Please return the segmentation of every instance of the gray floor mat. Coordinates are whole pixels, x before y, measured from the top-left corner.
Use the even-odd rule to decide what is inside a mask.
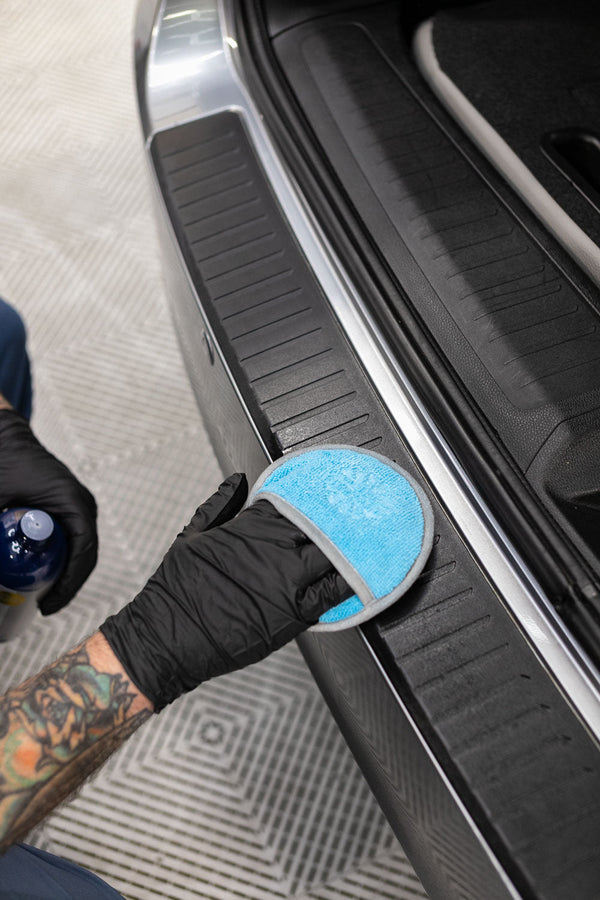
[[[36,389],[33,426],[39,437],[93,489],[100,507],[100,564],[75,601],[57,616],[40,621],[22,638],[1,648],[0,682],[6,689],[89,633],[142,586],[179,528],[220,479],[181,364],[164,299],[134,96],[131,59],[133,2],[109,0],[100,5],[69,0],[43,2],[25,14],[20,0],[5,0],[0,40],[1,112],[0,293],[17,306],[28,323]],[[365,784],[294,645],[246,673],[223,678],[190,695],[152,721],[71,802],[47,820],[32,842],[93,869],[129,898],[347,898],[419,899],[426,896]]]

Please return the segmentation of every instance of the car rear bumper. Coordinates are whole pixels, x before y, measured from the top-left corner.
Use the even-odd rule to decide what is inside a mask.
[[[434,505],[438,535],[432,559],[405,607],[392,610],[366,627],[333,636],[304,636],[301,648],[372,788],[432,897],[562,897],[560,885],[550,894],[543,860],[560,846],[545,798],[554,785],[561,796],[561,814],[568,818],[594,786],[598,777],[599,696],[594,669],[556,614],[551,603],[441,434],[432,415],[327,239],[272,140],[242,72],[231,3],[147,2],[139,6],[136,39],[137,75],[144,135],[153,177],[166,276],[176,328],[189,376],[223,470],[245,470],[252,481],[276,455],[321,441],[353,443],[386,453],[424,482]],[[533,848],[523,839],[533,828],[540,832]],[[571,781],[570,798],[560,775],[566,765]],[[585,815],[573,829],[572,840],[585,823]]]

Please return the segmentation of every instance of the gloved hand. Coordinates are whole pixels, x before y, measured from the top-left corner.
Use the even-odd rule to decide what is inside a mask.
[[[97,559],[96,504],[92,495],[75,477],[68,468],[45,449],[35,437],[26,421],[14,410],[3,407],[0,411],[0,509],[23,506],[42,509],[57,519],[65,532],[69,553],[66,566],[60,578],[48,593],[39,600],[39,608],[43,615],[54,613],[66,605],[78,591],[94,567]]]
[[[239,513],[247,496],[246,476],[239,474],[231,476],[195,515],[170,548],[158,569],[135,599],[101,626],[102,633],[136,686],[153,702],[156,711],[207,679],[255,663],[297,636],[324,612],[353,593],[319,549],[265,500]]]

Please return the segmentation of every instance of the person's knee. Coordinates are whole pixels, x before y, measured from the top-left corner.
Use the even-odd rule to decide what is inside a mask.
[[[17,311],[0,298],[0,394],[22,415],[27,419],[31,417],[32,397],[31,374],[29,359],[27,351],[27,335],[25,325]]]
[[[26,329],[24,323],[19,314],[13,307],[0,298],[0,352],[10,349],[24,352],[26,344]]]

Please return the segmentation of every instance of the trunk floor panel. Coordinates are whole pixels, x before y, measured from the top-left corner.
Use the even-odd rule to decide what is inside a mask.
[[[540,665],[442,509],[436,504],[436,544],[426,569],[406,600],[371,624],[372,637],[401,691],[407,692],[459,780],[469,785],[471,807],[505,858],[507,847],[521,879],[536,886],[536,896],[550,900],[598,896],[600,849],[591,846],[589,860],[576,873],[569,869],[569,846],[581,847],[581,828],[594,836],[600,826],[599,811],[585,806],[587,798],[600,791],[600,771],[597,748]],[[236,113],[222,113],[157,134],[152,143],[153,159],[175,233],[205,311],[252,414],[278,452],[327,441],[375,448],[420,478],[413,461],[387,417],[345,341],[284,221]],[[216,198],[210,185],[212,141],[235,153],[245,172],[241,183]],[[442,857],[455,856],[460,835],[449,836],[426,816],[422,841],[434,841]],[[585,773],[556,807],[553,775],[564,770]],[[211,233],[197,237],[201,213],[189,215],[193,204],[204,210],[221,239],[217,258]],[[178,149],[198,145],[197,155],[185,156],[191,172],[184,189],[179,190]],[[241,209],[247,226],[243,259],[239,257]],[[274,237],[268,253],[260,243],[265,232]],[[415,820],[419,822],[419,796],[415,796]],[[537,833],[536,846],[529,845],[530,833]],[[485,692],[496,698],[496,703],[485,702]],[[557,818],[564,822],[561,833],[555,829]],[[541,854],[553,864],[541,865]]]
[[[600,135],[600,19],[595,5],[583,0],[566,3],[555,0],[534,0],[527,3],[501,0],[440,12],[433,19],[433,38],[435,53],[443,71],[517,154],[536,178],[571,217],[596,243],[600,243],[600,219],[598,211],[557,167],[542,149],[543,137],[564,128],[578,128]]]

